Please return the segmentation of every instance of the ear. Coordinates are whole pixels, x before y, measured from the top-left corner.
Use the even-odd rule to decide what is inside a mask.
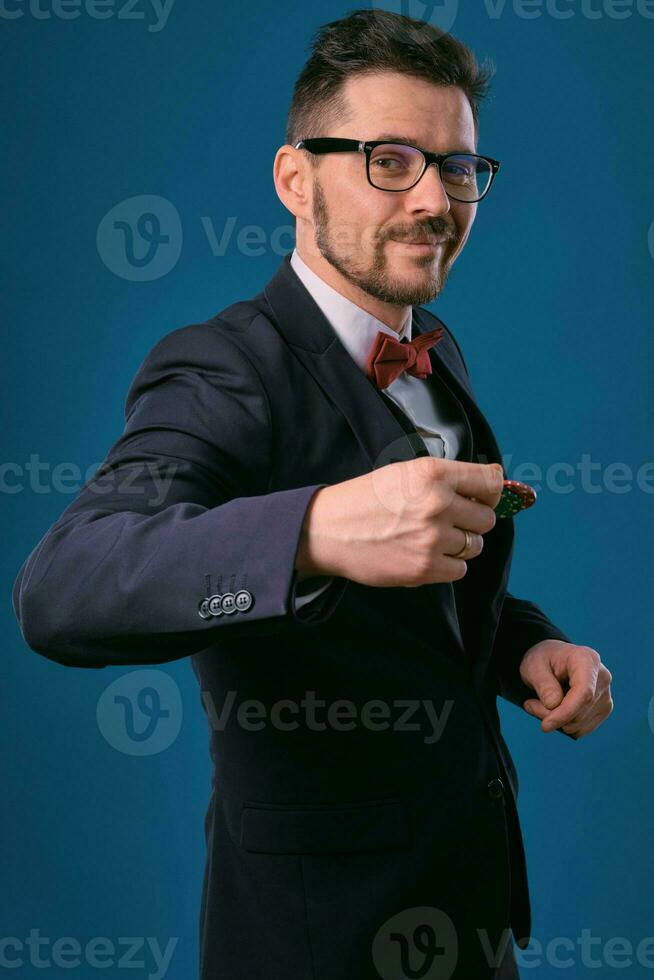
[[[289,144],[285,144],[277,150],[273,166],[273,178],[277,195],[286,208],[297,218],[310,218],[312,201],[310,165],[306,159],[305,151],[297,149]]]

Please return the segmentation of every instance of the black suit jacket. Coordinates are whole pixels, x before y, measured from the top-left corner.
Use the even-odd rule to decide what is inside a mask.
[[[516,939],[528,939],[531,924],[525,860],[516,806],[518,776],[499,726],[497,694],[519,705],[534,693],[521,682],[517,667],[527,647],[545,638],[569,639],[535,604],[507,593],[515,519],[499,519],[461,581],[410,588],[372,588],[339,577],[313,602],[297,611],[295,557],[306,510],[316,489],[428,452],[407,416],[359,370],[285,257],[270,283],[253,299],[233,304],[211,320],[171,331],[149,351],[127,393],[124,431],[97,472],[28,556],[15,581],[13,602],[26,641],[37,653],[70,667],[163,663],[190,655],[209,723],[214,775],[206,823],[207,857],[201,915],[201,978],[360,980],[393,971],[418,934],[399,939],[397,915],[420,917],[419,909],[439,909],[455,925],[457,977],[487,976],[477,929],[496,941],[510,924]],[[433,372],[427,382],[448,390],[459,405],[469,434],[460,459],[503,462],[491,428],[476,402],[459,346],[447,327],[443,340],[429,351]],[[414,309],[414,335],[442,322],[425,309]]]

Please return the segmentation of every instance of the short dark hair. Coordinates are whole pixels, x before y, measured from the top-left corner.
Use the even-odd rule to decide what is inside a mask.
[[[347,106],[342,89],[346,79],[355,75],[398,72],[444,86],[454,85],[461,88],[470,102],[476,133],[479,127],[479,103],[487,95],[490,81],[494,73],[493,63],[487,60],[480,66],[471,50],[451,35],[437,27],[405,15],[382,10],[357,9],[341,19],[321,26],[313,39],[311,55],[296,82],[287,119],[286,142],[293,145],[301,139],[327,135],[332,124],[347,120]]]

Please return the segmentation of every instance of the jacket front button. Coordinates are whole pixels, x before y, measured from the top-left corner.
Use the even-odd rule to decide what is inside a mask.
[[[491,779],[487,786],[489,796],[493,799],[500,799],[503,797],[504,789],[503,781],[498,777]]]

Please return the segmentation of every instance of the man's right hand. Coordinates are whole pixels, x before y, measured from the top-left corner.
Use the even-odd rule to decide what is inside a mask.
[[[483,464],[421,456],[414,460],[390,464],[359,477],[322,488],[316,492],[308,507],[296,560],[298,579],[323,575],[344,577],[363,584],[378,587],[415,587],[426,584],[459,580],[466,575],[468,561],[479,555],[483,546],[483,535],[494,527],[497,519],[494,510],[500,500],[503,484],[503,471],[500,464]],[[461,551],[467,541],[463,530],[471,531],[472,545],[465,559],[450,557]]]

